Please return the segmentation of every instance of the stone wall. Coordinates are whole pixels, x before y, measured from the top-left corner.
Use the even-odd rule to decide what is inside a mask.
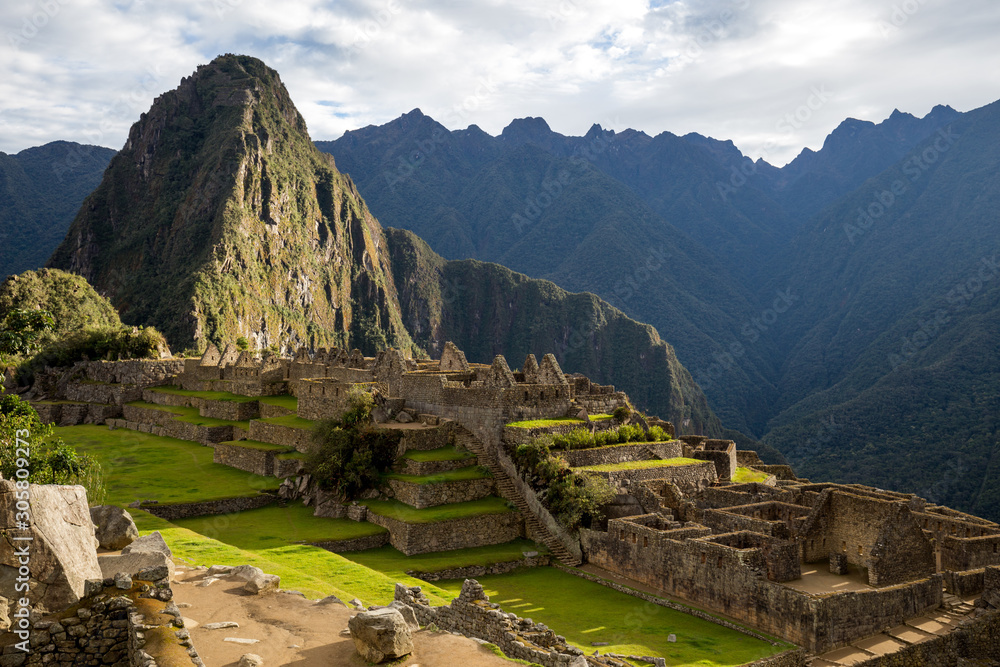
[[[291,448],[302,453],[307,452],[312,443],[312,431],[308,429],[301,429],[255,420],[250,422],[249,439],[271,443]]]
[[[272,450],[266,450],[232,444],[218,443],[214,447],[213,461],[217,463],[262,476],[273,476],[276,470],[275,457],[279,452]]]
[[[276,457],[274,463],[273,476],[280,479],[293,477],[299,474],[305,464],[301,459],[293,458],[286,458]]]
[[[133,582],[130,588],[122,589],[114,586],[114,580],[94,580],[89,594],[66,612],[36,620],[32,625],[28,642],[31,652],[25,653],[14,644],[21,640],[12,633],[0,636],[0,663],[6,667],[29,667],[59,665],[106,665],[112,667],[177,667],[183,664],[204,667],[185,629],[180,610],[171,601],[172,593],[165,578],[159,582]]]
[[[453,470],[476,465],[478,460],[475,456],[469,458],[458,460],[434,461],[418,461],[403,458],[396,461],[399,464],[398,471],[404,474],[415,475],[429,475]]]
[[[312,545],[335,553],[358,551],[381,547],[389,544],[390,540],[389,532],[385,532],[370,536],[332,541],[328,541],[312,543]]]
[[[68,426],[82,424],[103,424],[108,419],[116,418],[122,416],[122,408],[117,405],[109,405],[94,403],[40,402],[32,402],[32,406],[36,409],[42,423],[53,423],[59,426]]]
[[[992,565],[1000,565],[1000,534],[995,535],[984,535],[979,537],[961,538],[946,536],[940,541],[941,551],[941,566],[943,570],[954,570],[958,571],[976,569]]]
[[[550,556],[542,554],[534,556],[527,556],[520,560],[501,562],[483,566],[477,565],[438,571],[430,573],[411,571],[406,572],[410,576],[428,582],[434,582],[444,580],[465,579],[491,575],[505,574],[521,568],[541,567],[550,565]]]
[[[822,652],[882,631],[939,606],[942,598],[942,576],[938,575],[904,585],[875,590],[812,596],[768,580],[768,559],[761,549],[738,549],[712,542],[720,536],[697,539],[670,539],[670,531],[658,530],[655,526],[624,525],[628,520],[610,521],[608,533],[580,530],[584,546],[589,561],[612,572],[634,579],[668,595],[681,597],[737,619],[816,652]],[[626,535],[618,534],[623,527]]]
[[[128,384],[143,387],[161,384],[184,371],[184,359],[148,360],[140,360],[102,361],[82,362],[86,378],[93,381],[114,384]]]
[[[200,416],[211,418],[235,421],[246,421],[260,417],[259,403],[255,401],[240,402],[236,401],[214,400],[206,400],[202,399],[198,407]]]
[[[107,404],[120,406],[127,402],[140,400],[144,391],[139,387],[133,385],[107,384],[90,381],[88,382],[71,382],[66,385],[62,394],[66,400],[72,401]]]
[[[689,492],[705,488],[717,480],[716,464],[710,461],[700,463],[680,466],[664,466],[652,468],[641,469],[586,472],[602,477],[614,486],[619,486],[626,481],[633,483],[657,479],[665,479],[677,485],[682,491]]]
[[[120,419],[107,419],[105,422],[110,429],[121,428],[148,433],[159,436],[175,438],[203,444],[209,446],[214,446],[220,442],[247,439],[248,432],[239,427],[226,425],[220,426],[202,426],[187,422],[171,419],[168,413],[152,409],[134,408],[138,410],[145,410],[149,412],[158,412],[169,417],[162,424],[152,423],[144,420]],[[145,415],[133,412],[132,417],[145,417]],[[123,406],[129,408],[133,406]]]
[[[505,543],[524,536],[523,521],[515,511],[499,514],[482,515],[431,523],[409,524],[390,517],[375,514],[369,511],[366,520],[389,529],[391,545],[408,556],[417,554]]]
[[[586,667],[588,663],[582,651],[568,645],[563,638],[544,626],[502,611],[499,605],[490,602],[479,584],[473,580],[466,580],[459,596],[447,606],[432,607],[418,587],[407,587],[402,584],[396,584],[395,602],[405,604],[413,610],[419,623],[424,626],[433,623],[441,629],[484,640],[496,645],[509,657],[542,665],[546,667]]]
[[[485,497],[491,494],[494,489],[494,483],[492,478],[423,484],[412,483],[394,479],[388,481],[394,498],[406,504],[419,509],[453,503],[465,502]]]
[[[598,465],[644,460],[655,458],[665,459],[674,458],[681,456],[682,446],[680,441],[669,441],[665,442],[620,444],[594,448],[563,451],[557,451],[553,453],[567,460],[571,467]]]
[[[979,595],[984,591],[984,576],[986,568],[979,569],[961,572],[947,571],[943,572],[945,590],[949,593],[961,598],[967,598]]]
[[[189,503],[143,503],[139,508],[163,519],[171,520],[210,515],[225,514],[261,508],[276,502],[277,497],[266,493],[262,493],[255,496],[239,497]]]
[[[869,659],[862,662],[854,663],[855,667],[910,667],[918,665],[922,667],[954,667],[960,665],[995,665],[1000,645],[1000,611],[992,611],[981,616],[970,623],[962,626],[947,635],[933,638],[915,645],[908,646],[894,653]]]

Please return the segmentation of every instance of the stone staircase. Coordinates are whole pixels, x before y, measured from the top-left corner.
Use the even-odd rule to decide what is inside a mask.
[[[459,427],[455,433],[455,445],[466,449],[476,455],[479,464],[487,467],[492,474],[497,491],[502,497],[514,503],[522,515],[531,535],[546,546],[557,559],[569,566],[581,565],[581,561],[568,550],[558,538],[552,534],[536,516],[509,476],[479,439],[466,429]]]

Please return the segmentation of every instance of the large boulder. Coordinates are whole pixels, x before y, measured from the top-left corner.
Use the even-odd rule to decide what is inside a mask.
[[[91,517],[96,527],[96,536],[101,547],[110,550],[120,550],[126,547],[136,540],[139,536],[138,530],[130,514],[122,508],[112,505],[93,506],[90,510]]]
[[[36,610],[55,611],[66,609],[84,596],[86,580],[103,578],[97,559],[96,542],[85,489],[81,486],[30,485],[28,489],[29,518],[23,529],[18,526],[23,520],[16,505],[19,500],[14,482],[0,479],[0,526],[13,529],[0,543],[0,595],[10,600],[28,596]],[[30,573],[30,595],[15,592],[15,587],[26,549]],[[31,537],[30,541],[13,540],[12,537]]]
[[[155,552],[164,554],[168,559],[172,557],[172,553],[158,530],[137,539],[127,546],[122,549],[122,554],[145,552]]]
[[[162,553],[154,551],[140,552],[117,555],[98,556],[98,561],[104,578],[112,578],[119,573],[124,573],[141,580],[154,581],[174,575],[174,566],[173,561]]]
[[[348,627],[356,648],[363,659],[371,663],[379,663],[400,658],[411,653],[413,649],[411,630],[398,609],[387,607],[357,614],[349,620]]]

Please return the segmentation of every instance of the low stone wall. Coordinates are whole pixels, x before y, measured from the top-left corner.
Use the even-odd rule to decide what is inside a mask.
[[[490,545],[505,543],[524,536],[522,518],[515,512],[507,512],[502,514],[480,515],[467,518],[420,524],[408,524],[389,517],[375,514],[369,511],[366,520],[389,529],[391,545],[408,556],[424,553]]]
[[[83,366],[87,379],[94,381],[115,384],[129,384],[144,387],[160,384],[184,371],[184,359],[149,360],[140,359],[138,360],[108,361],[95,361],[83,362]]]
[[[259,405],[257,401],[237,402],[239,401],[207,400],[202,399],[199,406],[199,414],[204,417],[235,421],[246,421],[260,417]]]
[[[419,429],[408,429],[402,430],[403,436],[400,446],[402,451],[413,450],[424,451],[438,449],[452,444],[454,437],[451,426],[446,424],[438,427]]]
[[[293,413],[293,411],[281,406],[275,405],[271,405],[266,403],[258,402],[260,417],[264,419],[286,416]]]
[[[590,430],[592,426],[596,431],[605,430],[617,427],[618,423],[611,419],[609,419],[560,425],[528,428],[504,425],[502,437],[503,441],[510,450],[518,445],[527,443],[542,435],[566,434],[579,429]]]
[[[291,448],[303,453],[308,450],[312,442],[312,431],[307,429],[301,429],[254,420],[250,422],[249,439],[271,443]]]
[[[277,452],[273,450],[265,450],[231,444],[217,443],[214,448],[213,461],[217,463],[263,476],[272,476],[275,471],[275,459]]]
[[[619,470],[600,472],[588,472],[602,477],[610,482],[614,486],[620,486],[624,481],[635,482],[657,479],[665,479],[677,485],[681,490],[686,492],[705,487],[717,480],[716,466],[711,460],[700,463],[681,466],[664,466],[645,469]]]
[[[297,476],[305,464],[301,459],[287,458],[284,459],[276,457],[274,461],[273,475],[279,479]]]
[[[143,389],[132,385],[110,384],[87,382],[82,383],[70,382],[63,388],[63,395],[66,400],[84,402],[107,404],[120,406],[127,402],[141,400]]]
[[[788,465],[772,465],[756,464],[749,467],[774,476],[778,480],[782,480],[795,481],[797,478],[792,467]]]
[[[379,533],[381,534],[357,538],[312,543],[312,545],[335,553],[358,551],[381,547],[389,544],[390,540],[389,533]]]
[[[484,640],[496,645],[509,657],[539,664],[545,667],[587,667],[588,662],[581,650],[568,645],[564,639],[545,626],[503,612],[498,604],[491,603],[480,585],[475,580],[466,580],[458,597],[447,606],[432,607],[418,587],[407,587],[402,584],[396,584],[394,600],[412,608],[420,625],[434,624],[441,629]]]
[[[69,426],[81,424],[103,424],[109,419],[120,417],[123,409],[117,405],[108,405],[92,403],[43,403],[31,403],[38,413],[42,423],[53,423],[59,426]]]
[[[394,498],[402,502],[418,509],[474,500],[490,495],[494,489],[494,483],[491,477],[481,479],[423,484],[412,483],[393,479],[388,480]]]
[[[409,571],[408,575],[426,582],[434,582],[444,580],[465,579],[491,575],[505,574],[521,568],[527,568],[548,566],[551,558],[547,555],[539,555],[513,561],[501,562],[483,566],[471,566],[444,570],[428,573]]]
[[[808,655],[804,649],[793,649],[771,657],[765,658],[744,665],[741,667],[806,667]]]
[[[91,592],[70,610],[33,621],[27,642],[30,652],[24,652],[15,644],[21,640],[13,632],[0,636],[0,665],[22,667],[61,665],[106,665],[114,667],[146,667],[190,665],[204,667],[184,625],[180,611],[171,600],[172,592],[166,579],[156,582],[135,581],[130,589],[119,589],[109,580],[87,582]]]
[[[992,611],[984,614],[970,623],[961,626],[947,635],[933,638],[915,645],[908,646],[892,654],[872,658],[862,662],[854,663],[855,667],[910,667],[918,665],[922,667],[953,667],[966,664],[981,664],[996,665],[1000,640],[1000,611]]]
[[[474,456],[466,459],[445,461],[416,461],[409,459],[401,458],[396,461],[402,464],[399,470],[402,474],[415,475],[430,475],[466,467],[477,465],[478,459]]]
[[[961,598],[966,598],[981,594],[984,589],[984,581],[985,567],[980,569],[960,572],[950,571],[943,572],[945,590],[949,593]]]
[[[679,441],[668,441],[666,442],[622,444],[596,448],[562,451],[556,450],[554,454],[563,458],[573,467],[610,464],[634,461],[646,460],[656,457],[662,459],[681,457],[683,444]]]
[[[225,514],[262,508],[275,502],[278,497],[266,493],[262,493],[255,496],[251,496],[190,503],[163,504],[155,503],[144,503],[140,505],[141,509],[160,518],[171,520],[210,515]]]

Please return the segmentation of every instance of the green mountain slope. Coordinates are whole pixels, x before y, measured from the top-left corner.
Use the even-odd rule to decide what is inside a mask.
[[[551,280],[568,290],[593,292],[635,319],[651,323],[676,348],[679,357],[707,393],[723,423],[750,432],[760,432],[767,420],[767,405],[775,393],[769,343],[758,334],[745,335],[746,328],[776,298],[772,295],[761,305],[731,275],[736,262],[726,262],[661,217],[629,187],[601,170],[599,155],[615,151],[604,132],[584,141],[552,133],[540,118],[516,121],[497,139],[474,127],[453,133],[416,110],[388,124],[347,133],[335,142],[317,142],[318,146],[334,154],[340,167],[350,173],[385,225],[412,230],[446,258],[494,261],[534,277]],[[589,153],[572,153],[589,145]],[[703,150],[705,163],[713,159]]]
[[[132,127],[125,147],[113,158],[98,189],[84,202],[65,239],[52,256],[48,265],[79,273],[110,298],[125,322],[151,324],[162,330],[175,350],[206,340],[219,342],[245,335],[255,347],[354,345],[369,353],[390,344],[407,350],[412,346],[401,320],[378,222],[371,216],[350,180],[339,173],[330,158],[316,150],[277,73],[250,57],[222,56],[184,80],[178,88],[159,97],[149,111]]]
[[[84,197],[96,187],[106,166],[115,152],[110,149],[61,141],[56,141],[43,146],[26,149],[14,155],[0,154],[0,278],[41,267],[56,246],[63,238]]]
[[[999,436],[995,417],[1000,409],[996,388],[1000,367],[995,330],[1000,317],[1000,238],[997,233],[1000,192],[1000,102],[966,114],[919,145],[901,161],[826,209],[793,245],[792,259],[774,283],[802,285],[803,305],[788,314],[776,332],[780,345],[789,351],[781,375],[780,413],[771,421],[767,440],[800,464],[803,474],[823,474],[919,492],[933,488],[937,500],[990,517],[1000,517],[1000,484],[995,482]]]

